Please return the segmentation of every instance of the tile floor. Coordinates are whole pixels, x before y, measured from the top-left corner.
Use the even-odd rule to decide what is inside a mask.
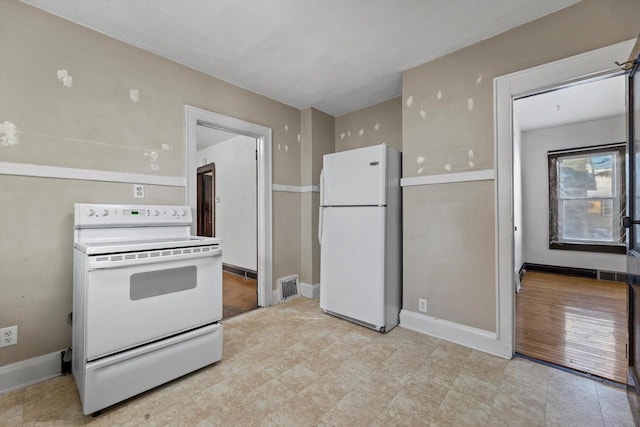
[[[225,321],[225,347],[222,361],[106,410],[96,418],[82,415],[78,396],[71,376],[60,377],[0,396],[0,425],[127,425],[153,426],[162,425],[239,426],[262,425],[309,426],[313,425],[384,426],[396,425],[467,426],[634,426],[624,390],[517,358],[509,361],[398,327],[384,335],[322,313],[316,301],[301,297],[270,308],[256,310]]]

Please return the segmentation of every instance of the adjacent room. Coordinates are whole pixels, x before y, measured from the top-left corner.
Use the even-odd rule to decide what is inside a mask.
[[[626,150],[625,77],[617,74],[590,79],[514,100],[514,181],[515,247],[515,266],[519,288],[516,300],[516,352],[624,384],[627,380],[627,346],[626,233],[622,220],[626,213]]]
[[[256,140],[253,138],[199,125],[197,129],[197,204],[196,214],[198,218],[197,234],[201,236],[220,237],[225,243],[222,257],[223,267],[223,319],[258,308],[257,277],[257,169]]]
[[[470,1],[291,1],[249,2],[146,0],[0,0],[0,425],[529,425],[634,426],[639,422],[637,321],[640,233],[636,177],[640,84],[633,85],[638,66],[640,14],[637,0]],[[600,98],[587,102],[576,90],[616,94],[612,107]],[[522,104],[543,100],[527,114]]]

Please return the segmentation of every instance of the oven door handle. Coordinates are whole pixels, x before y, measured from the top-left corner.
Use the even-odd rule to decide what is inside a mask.
[[[177,250],[153,251],[160,254],[152,257],[149,253],[143,254],[98,255],[89,257],[88,268],[89,271],[94,270],[114,268],[122,268],[132,266],[136,266],[185,260],[221,256],[222,252],[222,248],[215,248],[206,252],[194,253],[184,253],[182,249],[179,254],[172,253]],[[162,255],[163,252],[172,252],[168,255]]]

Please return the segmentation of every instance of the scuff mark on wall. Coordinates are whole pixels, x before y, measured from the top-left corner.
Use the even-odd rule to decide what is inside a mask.
[[[144,151],[144,156],[150,158],[150,169],[154,171],[155,171],[159,170],[159,166],[158,162],[159,156],[158,152],[154,151],[148,152],[150,151],[146,151],[145,153]]]
[[[473,161],[469,161],[468,164],[470,168],[474,168],[475,165]]]
[[[379,131],[380,127],[380,123],[376,123],[374,126],[374,130],[377,131]]]
[[[345,134],[343,131],[340,135],[341,140],[344,140],[346,134]]]
[[[418,169],[417,172],[419,175],[422,174],[422,173],[424,169],[424,167],[422,167]]]
[[[407,107],[411,107],[413,104],[413,96],[409,96],[406,101],[406,103]]]
[[[139,100],[139,90],[131,88],[130,87],[129,98],[135,103],[137,103]]]
[[[468,98],[467,103],[467,107],[468,111],[472,111],[474,107],[474,99],[472,98]]]
[[[281,151],[281,144],[278,144],[277,147],[278,151]]]
[[[439,100],[441,100],[443,96],[442,92],[440,89],[437,93],[436,98]]]
[[[475,158],[474,157],[474,151],[473,149],[469,149],[468,152],[468,157],[471,159]]]
[[[285,124],[284,127],[285,132],[288,132],[289,129],[288,124]]]
[[[69,75],[67,70],[65,69],[61,69],[57,70],[57,78],[62,82],[65,87],[71,87],[73,84],[73,80],[72,76]]]
[[[9,121],[5,121],[0,124],[0,144],[3,146],[14,146],[19,144],[19,130],[15,124]]]
[[[426,159],[426,157],[422,156],[420,156],[416,158],[416,163],[420,164],[424,163],[424,162]]]
[[[301,135],[299,132],[297,135],[297,142],[299,142],[300,144],[301,140]]]
[[[171,148],[169,144],[163,143],[161,146],[161,152],[155,151],[156,150],[149,151],[145,151],[144,154],[145,157],[149,157],[150,163],[149,165],[151,170],[156,171],[160,170],[159,160],[162,152],[170,150]]]
[[[419,113],[422,119],[426,119],[427,115],[426,111],[423,109],[421,109]]]
[[[452,167],[451,168],[451,164],[447,163],[448,164],[445,164],[444,168],[447,172],[451,171]]]
[[[476,79],[476,84],[478,84],[482,83],[483,78],[482,74],[479,74]]]
[[[286,153],[287,151],[288,153],[288,145],[285,144],[284,148]]]
[[[359,132],[359,136],[362,136],[360,137],[364,136],[364,129],[360,129]]]
[[[349,131],[347,131],[347,137],[350,137],[351,136],[351,132]]]

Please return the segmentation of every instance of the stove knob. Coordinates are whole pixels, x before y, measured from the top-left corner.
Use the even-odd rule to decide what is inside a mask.
[[[184,217],[185,215],[186,217],[186,212],[187,214],[186,210],[181,210],[180,212],[180,216]]]
[[[96,213],[94,209],[87,209],[86,215],[90,217],[95,215],[95,213]]]
[[[178,213],[176,210],[172,210],[171,215],[175,217],[176,215],[177,217]]]
[[[108,216],[109,214],[109,210],[107,209],[102,209],[101,212],[102,216]]]
[[[153,213],[154,216],[159,216],[160,213],[159,210],[154,210]]]

